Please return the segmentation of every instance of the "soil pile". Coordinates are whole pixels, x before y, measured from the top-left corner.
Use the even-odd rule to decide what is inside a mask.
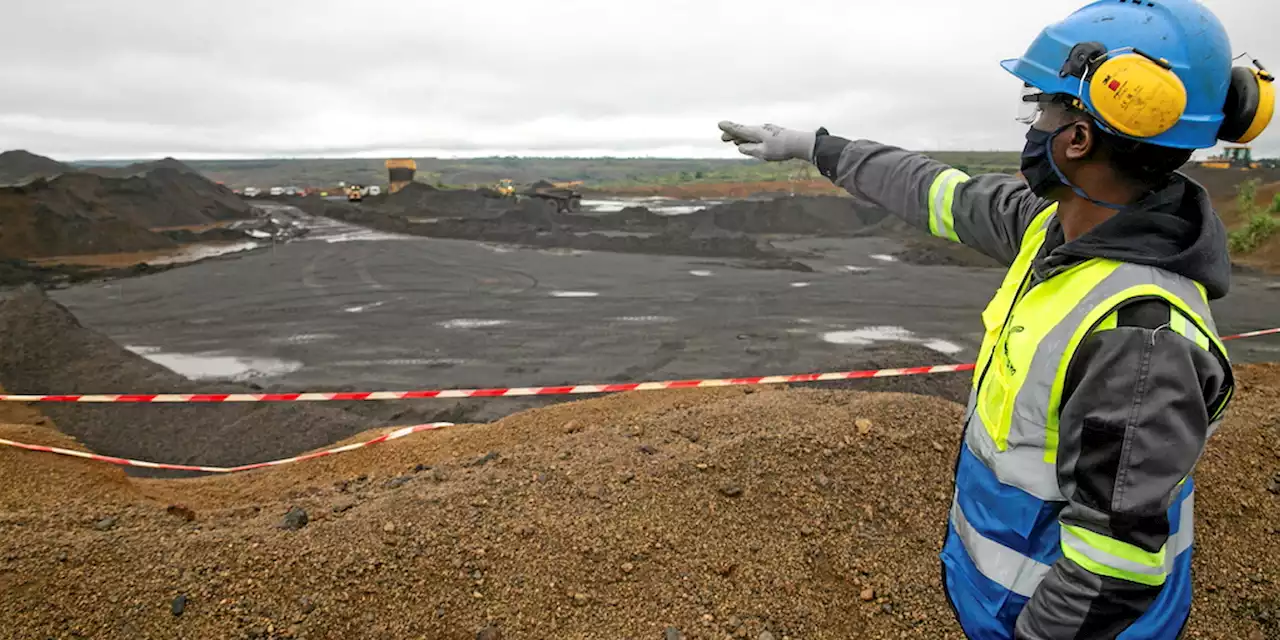
[[[328,444],[374,425],[370,420],[329,406],[301,405],[131,406],[49,405],[45,413],[59,424],[63,431],[95,449],[126,457],[168,460],[185,463],[221,465],[283,457]],[[150,391],[181,393],[250,391],[244,385],[196,383],[142,357],[125,350],[106,337],[83,327],[68,311],[37,290],[28,289],[0,304],[0,335],[7,336],[5,348],[0,351],[0,384],[14,393],[33,392],[100,393]]]
[[[619,395],[530,411],[493,424],[455,428],[302,464],[230,477],[139,481],[105,466],[29,452],[0,449],[1,556],[8,584],[0,628],[22,636],[297,638],[376,637],[487,638],[735,638],[961,638],[939,585],[938,564],[959,437],[960,405],[918,396],[821,390],[717,389]],[[1280,500],[1277,489],[1280,366],[1241,367],[1241,392],[1198,471],[1196,597],[1192,638],[1275,638],[1280,632]],[[47,427],[5,426],[0,436],[27,441],[72,443]]]
[[[178,246],[171,238],[150,230],[154,228],[206,224],[226,220],[252,217],[251,208],[228,190],[207,180],[172,159],[135,167],[135,172],[112,177],[86,172],[67,172],[52,178],[40,178],[19,186],[0,187],[0,258],[29,258],[166,249]]]
[[[31,153],[25,150],[11,150],[0,153],[0,185],[19,184],[38,178],[51,177],[70,170],[68,166],[49,158]]]
[[[61,185],[63,175],[51,181],[41,178],[20,186],[0,187],[0,258],[34,258],[81,254],[109,253],[173,248],[177,245],[167,237],[113,216],[97,202],[79,200]]]
[[[124,267],[104,268],[95,266],[67,264],[43,265],[19,259],[0,259],[0,287],[13,287],[27,284],[31,284],[41,287],[57,288],[72,284],[97,280],[122,278],[161,272],[173,267],[169,265],[153,266],[144,262]]]
[[[87,173],[68,174],[58,181],[69,198],[95,203],[114,216],[145,228],[197,225],[252,217],[250,206],[225,187],[211,182],[180,162],[170,159],[118,169],[106,176]]]
[[[858,206],[851,198],[831,196],[788,196],[762,201],[737,201],[715,206],[684,216],[668,217],[669,224],[687,224],[694,227],[708,220],[717,228],[740,233],[832,236],[849,235],[884,219],[889,213],[879,208]]]
[[[369,203],[386,207],[411,216],[426,217],[493,218],[514,207],[514,200],[502,197],[497,191],[489,189],[468,190],[454,189],[446,190],[433,187],[424,183],[412,182],[396,193],[367,199]]]

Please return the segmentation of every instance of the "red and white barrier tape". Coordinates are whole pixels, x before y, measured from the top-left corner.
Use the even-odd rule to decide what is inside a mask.
[[[0,402],[63,403],[240,403],[285,402],[376,401],[392,401],[396,400],[513,397],[598,394],[619,392],[832,381],[907,376],[969,371],[975,368],[974,364],[948,365],[807,374],[795,374],[737,378],[639,382],[633,383],[568,385],[563,386],[356,392],[329,392],[202,394],[0,394]],[[1280,327],[1223,337],[1224,341],[1280,334]]]
[[[715,379],[556,387],[479,389],[475,390],[441,390],[398,392],[265,394],[192,394],[24,396],[20,395],[0,395],[0,401],[29,402],[104,402],[113,403],[178,402],[273,402],[352,400],[375,400],[587,394],[668,389],[831,381],[969,371],[976,367],[972,364],[907,368],[726,379]],[[220,467],[159,463],[107,456],[63,448],[29,444],[0,438],[0,445],[32,451],[57,454],[119,465],[157,469],[204,472],[225,474],[282,465],[319,458],[405,437],[418,432],[450,427],[453,423],[432,423],[399,428],[376,438],[331,449],[283,459],[232,467]],[[1223,337],[1224,341],[1280,334],[1280,327]]]
[[[241,403],[276,402],[380,401],[443,398],[480,398],[595,394],[637,391],[832,381],[931,374],[974,370],[974,364],[960,364],[891,369],[719,379],[712,379],[537,387],[403,391],[236,394],[144,394],[40,395],[0,394],[0,401],[14,402],[67,403]]]
[[[402,427],[373,439],[326,450],[283,459],[232,467],[220,467],[159,463],[107,456],[63,448],[29,444],[0,438],[0,445],[32,451],[56,454],[110,463],[116,465],[168,470],[191,471],[225,474],[294,463],[346,452],[372,445],[402,438],[417,432],[440,429],[454,425],[444,422]]]
[[[1268,335],[1280,334],[1280,328],[1275,328],[1269,329],[1255,331],[1228,336],[1220,338],[1223,342],[1228,341],[1249,338],[1258,337]]]

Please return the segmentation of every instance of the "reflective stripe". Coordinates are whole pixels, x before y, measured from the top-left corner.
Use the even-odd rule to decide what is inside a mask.
[[[1023,555],[998,542],[985,538],[968,521],[958,501],[953,500],[950,516],[950,521],[971,561],[984,576],[1006,589],[1025,597],[1031,597],[1052,566]],[[1161,577],[1159,582],[1149,582],[1145,584],[1162,584],[1167,576],[1173,574],[1178,559],[1194,545],[1194,491],[1190,491],[1174,508],[1179,512],[1176,526],[1166,542],[1160,567],[1141,566],[1142,570],[1149,573],[1158,573]],[[1064,535],[1064,555],[1067,549],[1065,541],[1068,537]],[[1092,571],[1091,567],[1076,561]]]
[[[1182,501],[1179,508],[1180,513],[1177,528],[1170,536],[1166,543],[1165,570],[1167,574],[1173,572],[1173,567],[1177,558],[1193,546],[1194,538],[1194,491],[1192,491]]]
[[[953,501],[951,512],[951,523],[962,543],[967,554],[981,573],[1004,588],[1026,597],[1031,597],[1038,586],[1050,569],[1050,565],[1044,564],[1026,557],[997,542],[987,539],[976,532],[965,517],[958,503]]]
[[[1118,325],[1118,312],[1113,312],[1102,321],[1094,331],[1098,332],[1117,329]]]
[[[1001,483],[994,473],[975,456],[967,446],[962,446],[957,465],[954,500],[963,511],[971,528],[984,537],[999,543],[1034,560],[1047,564],[1056,561],[1062,554],[1058,521],[1064,502],[1042,500],[1016,487]]]
[[[1086,529],[1072,526],[1061,526],[1063,554],[1092,573],[1152,586],[1164,584],[1167,573],[1166,566],[1167,562],[1166,547],[1162,547],[1158,552],[1152,553],[1135,546],[1116,540]]]
[[[929,219],[930,231],[932,235],[956,242],[960,241],[954,229],[953,204],[956,187],[971,178],[957,169],[946,169],[936,177],[930,189],[929,198]]]
[[[979,414],[975,411],[971,415],[965,434],[965,443],[971,452],[990,469],[1002,483],[1016,487],[1043,501],[1066,501],[1057,479],[1055,465],[1045,462],[1043,449],[1033,446],[1011,446],[1002,452],[998,450]]]
[[[1056,463],[1058,443],[1058,422],[1062,388],[1065,382],[1066,369],[1079,344],[1086,336],[1090,318],[1103,318],[1126,300],[1141,295],[1161,295],[1176,307],[1178,300],[1200,318],[1209,318],[1209,309],[1202,292],[1192,281],[1156,268],[1126,263],[1113,263],[1114,269],[1085,294],[1038,343],[1025,379],[1018,390],[1009,424],[1008,445],[1042,446],[1046,462]],[[1037,293],[1050,299],[1059,292],[1051,280],[1024,296],[1024,301]],[[1078,269],[1101,268],[1106,262],[1094,259]],[[1031,304],[1029,308],[1044,314],[1043,305]],[[1081,273],[1058,276],[1069,279],[1083,277]],[[1072,304],[1060,298],[1059,303]]]
[[[1211,343],[1209,339],[1176,308],[1171,308],[1169,325],[1171,330],[1185,337],[1193,342],[1202,349],[1209,351]]]

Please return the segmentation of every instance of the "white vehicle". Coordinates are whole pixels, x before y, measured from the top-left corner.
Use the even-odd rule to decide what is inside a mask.
[[[367,188],[367,195],[372,196],[379,196],[381,191],[379,186],[374,185]]]
[[[261,190],[255,187],[247,187],[242,192],[245,197],[253,198],[257,197],[261,194]]]
[[[280,187],[271,187],[269,192],[271,196],[280,196],[284,194],[284,188]]]
[[[298,195],[298,189],[293,186],[289,186],[284,188],[284,195]]]

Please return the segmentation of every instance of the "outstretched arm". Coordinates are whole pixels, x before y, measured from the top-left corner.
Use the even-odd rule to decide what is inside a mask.
[[[823,175],[850,193],[880,206],[912,225],[933,235],[967,245],[1007,265],[1014,261],[1028,224],[1050,204],[1035,196],[1021,179],[1003,174],[971,176],[920,154],[866,140],[852,141],[827,134],[825,130],[811,133],[768,125],[755,127],[722,122],[723,140],[735,142],[744,154],[767,160],[803,159],[814,163]]]

